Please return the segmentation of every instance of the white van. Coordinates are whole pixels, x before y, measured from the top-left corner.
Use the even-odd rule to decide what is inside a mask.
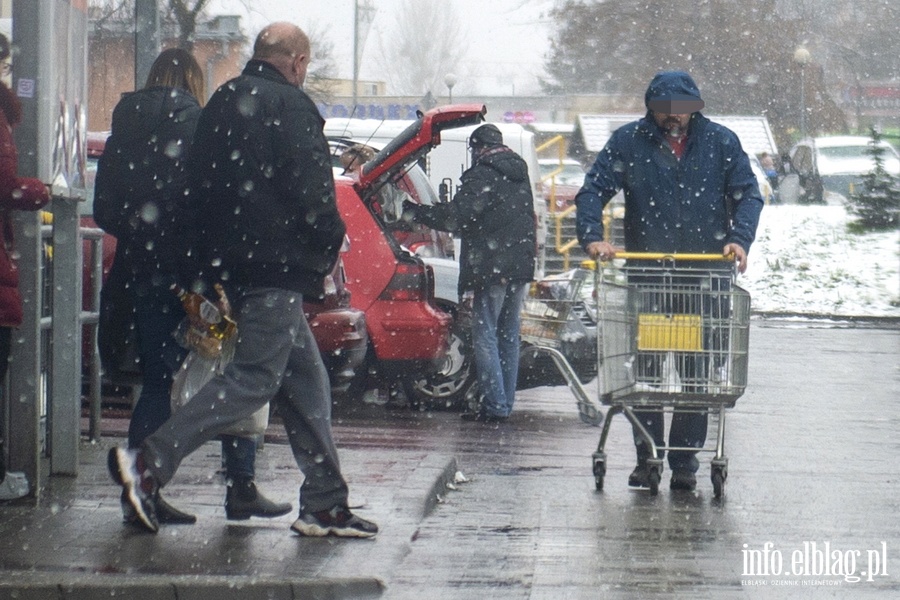
[[[470,126],[445,130],[441,134],[441,143],[430,151],[426,157],[425,169],[434,188],[443,202],[451,200],[460,182],[460,175],[471,166],[467,142],[469,137],[477,126]],[[540,185],[540,172],[534,142],[534,134],[518,124],[504,123],[495,123],[503,135],[504,143],[523,158],[527,162],[534,199],[534,207],[537,220],[537,259],[535,276],[538,280],[544,276],[545,248],[547,237],[547,209]],[[383,145],[390,141],[413,122],[406,120],[389,120],[332,118],[326,121],[325,136],[348,138],[357,141],[369,141]]]

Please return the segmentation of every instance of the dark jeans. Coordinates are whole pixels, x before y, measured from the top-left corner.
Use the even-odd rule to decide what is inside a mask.
[[[139,282],[131,288],[136,314],[143,385],[129,425],[129,448],[139,448],[144,439],[157,430],[171,415],[171,402],[170,395],[173,377],[188,352],[178,344],[172,334],[186,315],[178,298],[168,289],[160,286],[143,285]],[[255,440],[241,437],[222,435],[223,461],[228,479],[254,477],[255,454],[257,445]]]
[[[707,379],[710,368],[719,366],[720,356],[727,345],[727,332],[718,326],[729,316],[729,293],[731,289],[730,270],[712,271],[700,269],[693,273],[680,270],[672,277],[651,271],[644,272],[636,269],[629,273],[629,285],[636,286],[637,291],[631,300],[633,309],[639,314],[684,315],[700,315],[702,322],[702,351],[696,353],[685,351],[675,352],[682,390],[687,393],[703,393],[706,389]],[[705,412],[679,412],[676,408],[670,427],[668,446],[703,448],[707,436],[708,416]],[[640,352],[637,359],[639,373],[661,383],[664,378],[663,368],[666,352]],[[635,412],[657,446],[664,446],[664,413],[660,411]],[[669,451],[668,462],[671,469],[697,471],[700,466],[694,451]],[[635,428],[633,432],[638,462],[644,461],[651,455],[649,446]],[[665,457],[665,452],[658,452],[659,458]]]
[[[9,327],[0,327],[0,483],[5,479],[6,471],[6,467],[5,446],[4,442],[6,429],[6,409],[4,391],[5,376],[7,371],[9,355],[11,350],[11,337],[12,329]]]

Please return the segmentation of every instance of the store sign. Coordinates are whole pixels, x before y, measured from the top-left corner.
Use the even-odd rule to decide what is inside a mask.
[[[386,120],[414,120],[418,118],[417,112],[422,109],[419,105],[393,103],[389,104],[357,104],[355,111],[351,105],[341,104],[331,104],[321,103],[317,105],[320,114],[325,118],[352,118]]]
[[[503,122],[508,123],[528,124],[535,122],[535,114],[531,111],[505,111],[503,118]]]
[[[858,88],[854,86],[849,88],[846,95],[851,102],[858,103],[859,107],[865,110],[891,110],[900,112],[900,84],[861,84]]]

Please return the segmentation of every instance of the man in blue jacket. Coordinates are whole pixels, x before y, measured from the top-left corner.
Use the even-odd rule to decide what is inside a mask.
[[[603,239],[602,210],[619,189],[625,191],[625,248],[632,252],[693,253],[718,253],[735,256],[738,272],[745,272],[748,252],[754,238],[763,202],[748,158],[735,134],[727,128],[712,122],[699,112],[704,106],[698,87],[688,73],[679,71],[659,72],[651,82],[645,94],[647,113],[644,118],[619,128],[600,152],[575,199],[578,240],[591,257],[603,260],[611,259],[620,249]],[[702,448],[706,437],[707,419],[705,414],[679,413],[674,416],[669,438],[669,446]],[[699,464],[694,451],[671,451],[668,458],[672,472],[671,489],[694,490]],[[638,463],[628,480],[630,486],[649,487],[649,446],[635,433]],[[663,421],[661,412],[641,412],[642,421],[658,445],[662,445]]]

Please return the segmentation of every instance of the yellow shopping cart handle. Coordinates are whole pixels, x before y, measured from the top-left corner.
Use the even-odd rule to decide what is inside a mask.
[[[732,253],[727,255],[702,253],[668,253],[646,252],[634,252],[622,251],[615,254],[613,259],[639,260],[658,260],[683,261],[735,262],[735,255]],[[586,259],[581,262],[582,268],[595,269],[597,265],[597,261],[593,259]]]

